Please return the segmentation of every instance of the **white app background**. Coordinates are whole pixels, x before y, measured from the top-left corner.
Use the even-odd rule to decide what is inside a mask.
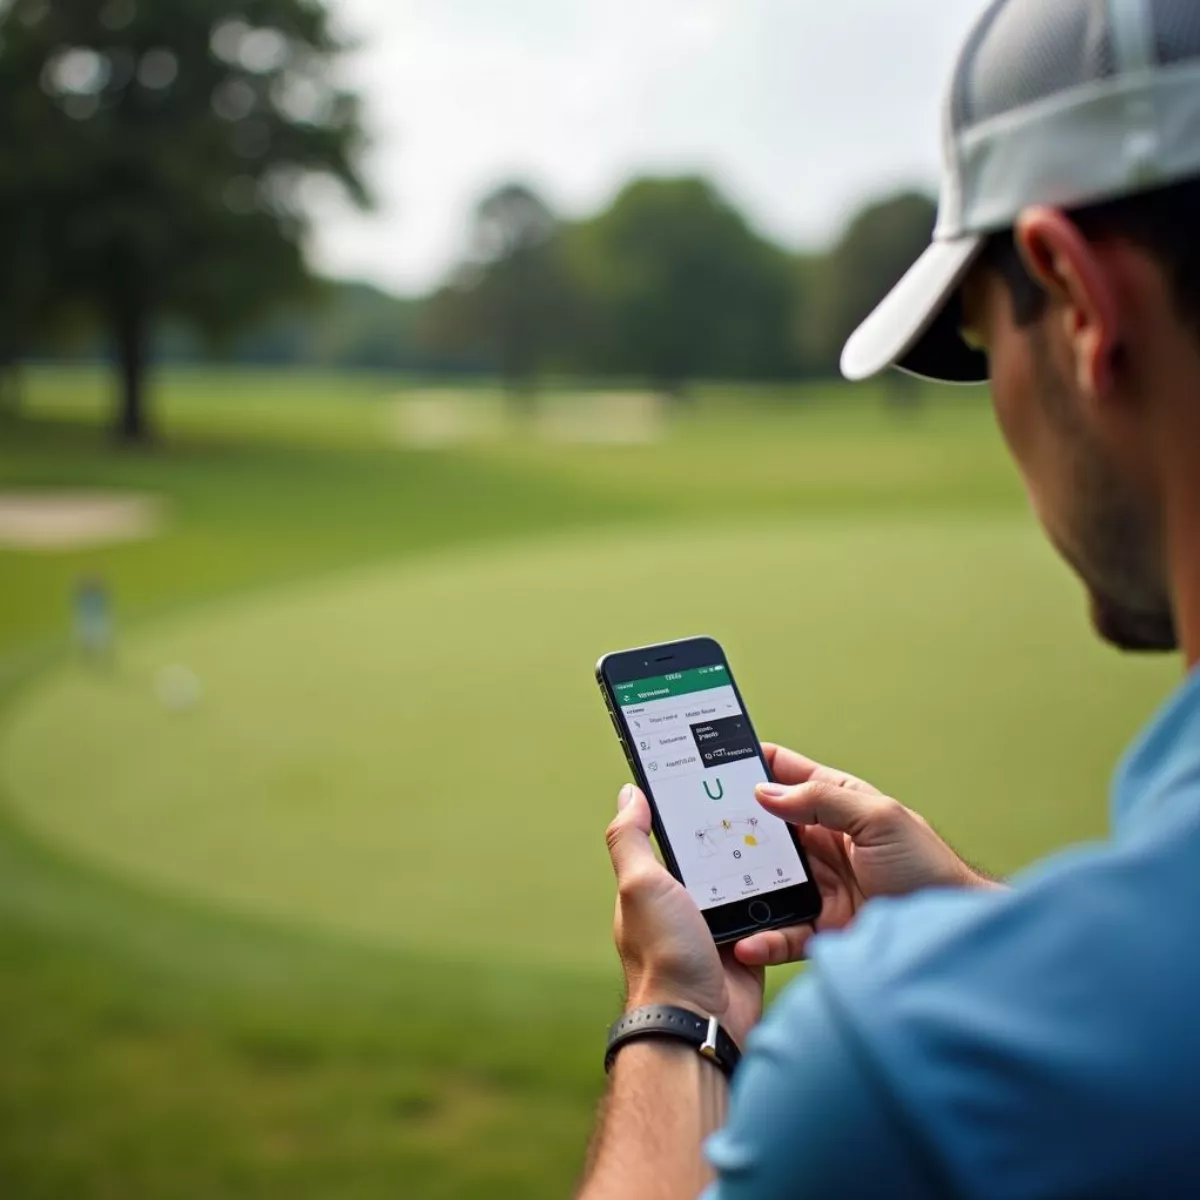
[[[787,826],[764,811],[755,798],[755,787],[768,778],[757,755],[707,767],[690,726],[743,715],[733,687],[724,687],[622,707],[622,711],[684,881],[703,910],[801,884],[807,879]]]

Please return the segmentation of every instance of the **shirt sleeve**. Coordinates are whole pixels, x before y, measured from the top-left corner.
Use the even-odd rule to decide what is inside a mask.
[[[820,1200],[825,1197],[847,1200],[936,1195],[942,1190],[900,1124],[898,1111],[883,1091],[818,980],[810,976],[790,986],[752,1037],[733,1087],[728,1125],[709,1140],[706,1152],[718,1178],[703,1200]]]

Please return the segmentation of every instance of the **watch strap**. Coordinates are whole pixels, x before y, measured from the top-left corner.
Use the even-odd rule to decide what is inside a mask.
[[[741,1052],[733,1038],[722,1028],[716,1018],[701,1015],[687,1009],[666,1005],[651,1005],[631,1011],[614,1023],[609,1032],[605,1062],[605,1072],[610,1071],[619,1049],[633,1041],[652,1038],[664,1038],[678,1040],[694,1047],[699,1054],[710,1061],[730,1079],[741,1059]]]

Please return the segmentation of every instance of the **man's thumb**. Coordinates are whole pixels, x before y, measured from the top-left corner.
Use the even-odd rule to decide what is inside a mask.
[[[618,802],[619,812],[608,828],[606,838],[614,869],[619,879],[643,866],[656,866],[657,862],[650,840],[652,824],[650,806],[644,794],[632,785],[627,785],[621,792]]]

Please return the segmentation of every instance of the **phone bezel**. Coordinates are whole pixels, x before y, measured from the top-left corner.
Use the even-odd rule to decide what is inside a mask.
[[[773,778],[748,710],[723,647],[711,637],[696,637],[612,653],[602,658],[596,666],[596,677],[628,764],[638,784],[650,800],[654,835],[669,872],[686,887],[654,798],[652,786],[632,749],[633,736],[615,696],[615,685],[649,677],[720,664],[724,666],[751,731],[767,779]],[[795,830],[788,827],[808,881],[801,885],[701,911],[718,945],[733,942],[757,932],[813,922],[820,916],[821,901],[804,848]],[[757,921],[749,914],[752,905],[766,903],[772,916],[766,921]]]

